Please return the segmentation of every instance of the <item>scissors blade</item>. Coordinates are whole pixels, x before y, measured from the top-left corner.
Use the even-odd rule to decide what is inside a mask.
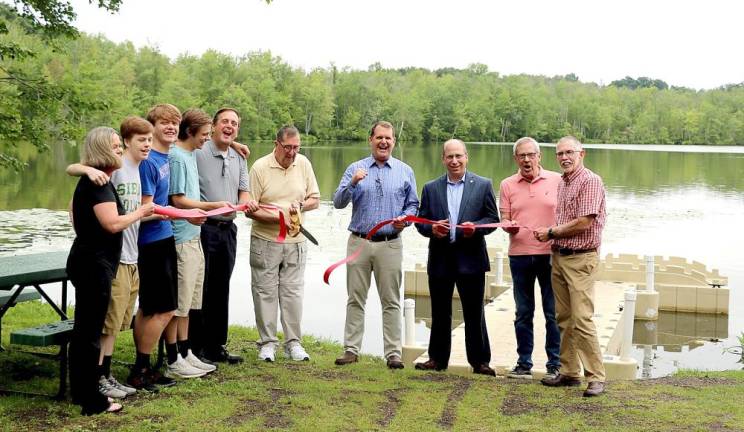
[[[318,244],[319,246],[317,239],[311,234],[303,227],[300,224],[299,229],[299,231],[310,241],[317,246]]]

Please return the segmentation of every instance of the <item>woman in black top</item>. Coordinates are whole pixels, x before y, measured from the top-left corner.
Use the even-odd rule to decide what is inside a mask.
[[[73,224],[76,234],[67,262],[68,277],[75,287],[75,320],[70,346],[70,383],[73,402],[82,406],[82,415],[121,411],[122,405],[112,402],[98,391],[97,367],[100,349],[99,342],[111,292],[111,284],[116,273],[122,246],[122,231],[134,222],[153,213],[153,204],[143,206],[127,215],[111,182],[97,187],[86,175],[79,178],[72,202]],[[96,168],[109,175],[121,166],[121,141],[116,131],[108,127],[96,127],[86,135],[81,163]]]

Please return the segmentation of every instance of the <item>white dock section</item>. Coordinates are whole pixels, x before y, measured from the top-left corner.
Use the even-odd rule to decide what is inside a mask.
[[[514,327],[515,305],[512,289],[510,288],[484,307],[492,355],[490,365],[498,374],[503,375],[515,365],[517,360],[516,339]],[[620,307],[623,302],[625,289],[633,289],[633,284],[599,281],[595,283],[595,313],[594,320],[603,354],[616,354],[608,351],[610,340],[618,327],[622,314]],[[545,321],[542,312],[540,290],[537,284],[535,290],[535,303],[536,307],[533,324],[534,331],[533,368],[533,376],[539,379],[545,372],[545,365],[547,358],[544,347],[545,341]],[[470,372],[471,368],[466,358],[464,323],[452,330],[452,349],[448,371],[456,372]],[[425,353],[415,361],[420,362],[428,360],[428,355]]]

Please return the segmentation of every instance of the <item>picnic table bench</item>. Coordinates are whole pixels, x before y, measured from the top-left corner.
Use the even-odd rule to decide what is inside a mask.
[[[8,310],[19,302],[44,298],[59,316],[61,321],[30,328],[14,330],[10,336],[11,344],[19,344],[33,346],[42,346],[59,345],[60,377],[59,389],[55,397],[63,398],[66,392],[68,351],[67,347],[72,329],[73,321],[68,319],[67,312],[67,284],[66,263],[68,251],[0,257],[0,337],[2,333],[2,318]],[[43,289],[43,284],[62,282],[61,300],[59,307]],[[0,344],[0,352],[4,348]]]

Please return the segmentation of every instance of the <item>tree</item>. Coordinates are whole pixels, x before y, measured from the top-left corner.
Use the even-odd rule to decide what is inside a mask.
[[[42,68],[37,65],[31,66],[27,63],[37,56],[40,47],[24,35],[40,35],[45,41],[53,44],[57,38],[75,38],[79,35],[72,23],[76,16],[70,3],[65,0],[14,0],[13,7],[0,3],[0,14],[4,18],[0,25],[0,118],[0,167],[12,167],[19,171],[24,165],[15,153],[18,141],[27,140],[41,150],[45,149],[48,136],[43,126],[48,123],[65,123],[68,118],[57,101],[68,93],[68,89],[49,81]],[[91,4],[95,3],[99,7],[112,12],[117,11],[122,0],[90,0]]]

